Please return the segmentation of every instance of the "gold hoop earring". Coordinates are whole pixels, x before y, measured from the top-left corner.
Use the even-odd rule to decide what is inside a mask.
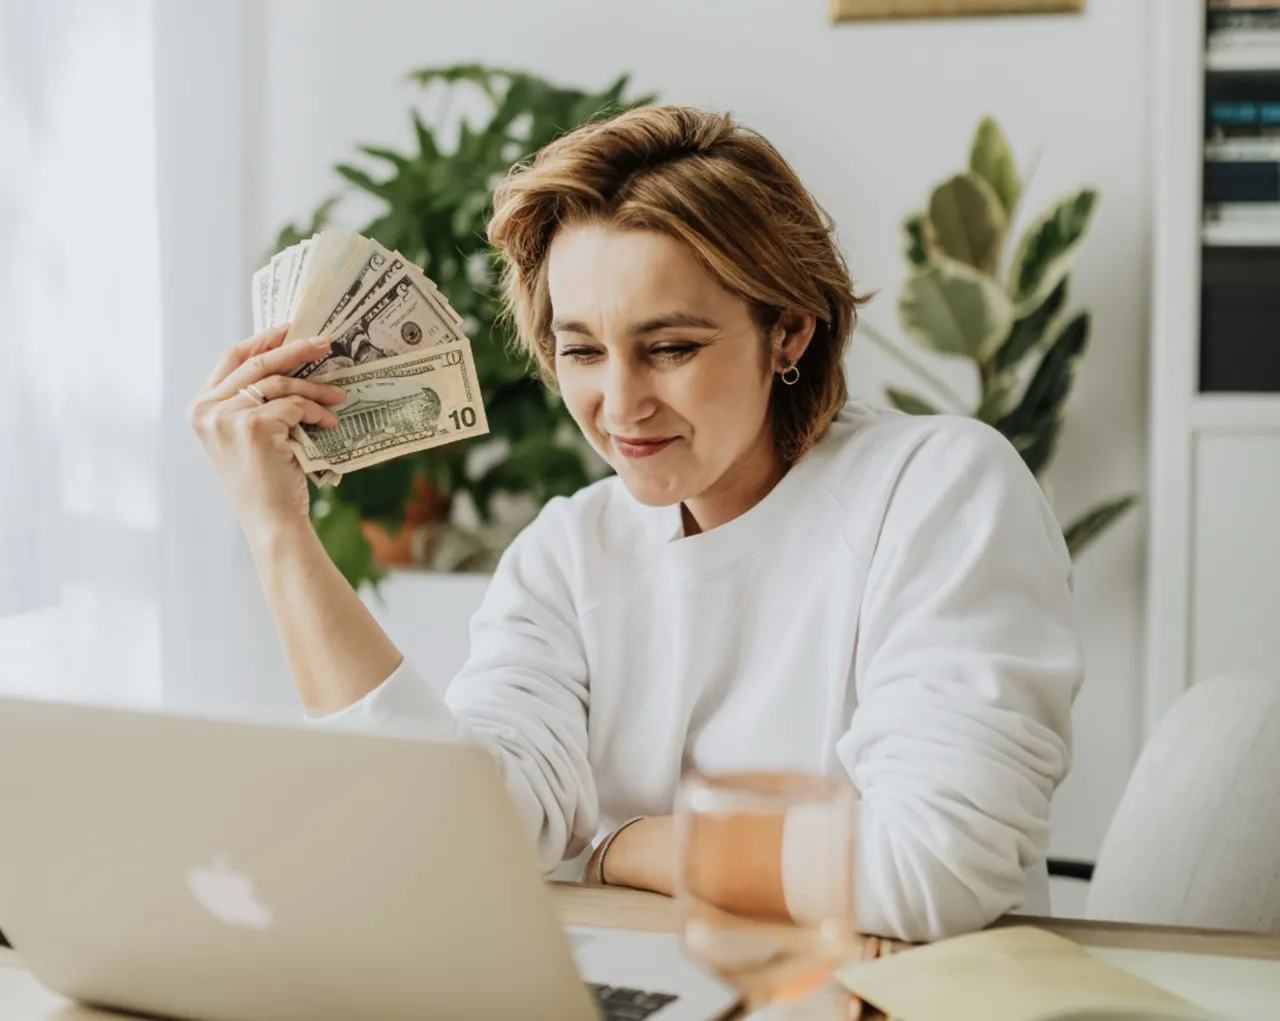
[[[800,377],[800,371],[796,365],[792,363],[789,359],[782,358],[782,370],[779,374],[779,378],[784,385],[791,386],[795,385],[798,381]]]

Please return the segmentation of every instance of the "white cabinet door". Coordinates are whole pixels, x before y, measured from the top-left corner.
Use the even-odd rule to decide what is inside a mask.
[[[1258,670],[1280,675],[1280,434],[1212,432],[1198,436],[1195,458],[1195,501],[1190,639],[1191,683],[1228,671]]]

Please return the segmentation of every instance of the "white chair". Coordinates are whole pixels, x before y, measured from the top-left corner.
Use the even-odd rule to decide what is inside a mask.
[[[1087,913],[1090,918],[1134,922],[1280,932],[1280,678],[1234,675],[1203,681],[1187,691],[1167,714],[1141,754],[1102,845],[1088,894]]]

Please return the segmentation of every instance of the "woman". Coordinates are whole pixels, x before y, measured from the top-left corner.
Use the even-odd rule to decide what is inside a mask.
[[[308,521],[305,481],[285,442],[298,422],[332,427],[340,390],[284,375],[324,350],[324,341],[282,344],[279,330],[244,342],[227,353],[192,408],[192,423],[224,481],[245,531],[303,702],[311,713],[370,726],[408,720],[439,721],[493,750],[546,869],[600,838],[593,867],[606,882],[671,892],[673,793],[682,769],[783,768],[846,776],[859,791],[858,920],[865,930],[908,939],[931,939],[979,927],[1012,908],[1046,911],[1049,799],[1068,768],[1070,707],[1082,672],[1064,542],[1034,480],[1006,440],[969,418],[907,416],[848,402],[842,362],[858,303],[828,222],[789,166],[767,142],[721,115],[655,106],[575,130],[514,171],[496,191],[489,238],[505,259],[504,291],[521,336],[589,441],[617,475],[548,505],[506,552],[472,626],[472,656],[441,702],[386,636],[327,557]],[[737,895],[784,910],[797,882],[770,865],[744,860]],[[252,382],[268,400],[263,405],[239,392]]]

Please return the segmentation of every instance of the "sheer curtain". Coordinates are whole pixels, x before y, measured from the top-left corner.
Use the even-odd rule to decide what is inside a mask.
[[[162,366],[151,0],[0,0],[0,307],[7,319],[0,340],[0,690],[38,695],[155,704],[160,698],[160,611],[157,586],[160,513],[159,454]]]

